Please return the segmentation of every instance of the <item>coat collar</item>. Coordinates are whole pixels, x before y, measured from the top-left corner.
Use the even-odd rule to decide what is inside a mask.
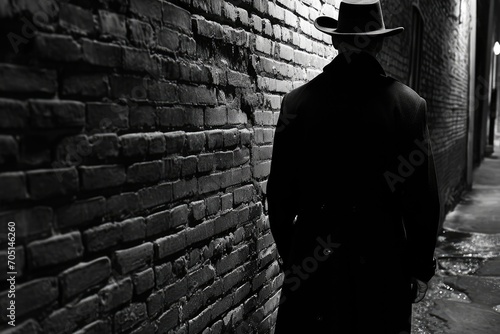
[[[386,73],[376,58],[365,52],[344,52],[336,56],[328,65],[323,68],[323,72],[333,72],[337,74],[343,73],[358,76],[376,75],[387,76]]]

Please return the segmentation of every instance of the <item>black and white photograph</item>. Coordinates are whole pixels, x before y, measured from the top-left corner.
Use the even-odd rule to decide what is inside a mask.
[[[0,334],[13,334],[497,334],[500,329],[500,0],[0,0],[0,263]]]

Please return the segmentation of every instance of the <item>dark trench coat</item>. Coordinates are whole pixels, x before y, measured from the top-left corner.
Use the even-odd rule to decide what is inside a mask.
[[[313,333],[410,333],[412,294],[410,287],[411,276],[426,282],[435,274],[434,251],[440,216],[440,206],[434,162],[426,119],[426,101],[404,84],[386,75],[376,59],[365,53],[340,54],[313,80],[285,95],[275,133],[271,170],[267,187],[267,196],[270,227],[282,262],[284,277],[275,334],[308,332]]]

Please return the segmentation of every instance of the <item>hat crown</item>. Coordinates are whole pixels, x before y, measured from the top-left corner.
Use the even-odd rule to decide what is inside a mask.
[[[341,2],[351,4],[358,5],[364,5],[373,4],[379,2],[379,0],[345,0]]]
[[[366,0],[350,0],[341,2],[339,11],[337,31],[341,33],[363,33],[381,30],[385,28],[380,1]]]
[[[314,26],[322,32],[332,35],[355,36],[391,36],[401,32],[405,29],[402,27],[387,29],[384,22],[380,0],[345,0],[340,2],[338,20],[328,16],[320,16],[314,21]]]

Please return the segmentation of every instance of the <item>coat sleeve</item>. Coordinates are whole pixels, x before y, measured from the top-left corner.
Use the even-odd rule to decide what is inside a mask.
[[[297,140],[296,129],[296,115],[292,114],[286,103],[287,94],[282,101],[280,116],[275,131],[270,173],[268,180],[266,193],[267,197],[269,222],[271,231],[276,244],[279,255],[285,266],[289,261],[289,255],[292,246],[293,230],[293,221],[298,212],[298,198],[297,193],[295,159]]]
[[[434,255],[440,221],[440,205],[437,176],[432,145],[427,123],[426,112],[426,103],[423,99],[418,110],[419,128],[417,137],[410,146],[407,159],[415,168],[403,184],[402,199],[402,210],[409,250],[410,270],[412,276],[424,282],[428,282],[435,275],[436,263]]]

